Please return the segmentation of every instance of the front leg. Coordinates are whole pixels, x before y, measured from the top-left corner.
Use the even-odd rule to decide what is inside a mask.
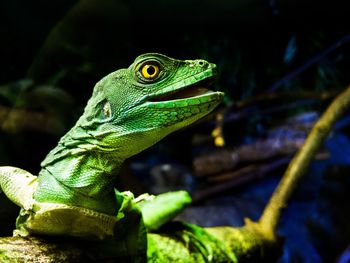
[[[122,192],[116,191],[116,202],[121,205],[116,214],[110,215],[89,209],[81,207],[63,203],[38,202],[32,198],[38,186],[37,177],[22,169],[11,167],[0,167],[0,185],[2,190],[10,200],[22,208],[20,214],[17,219],[15,234],[23,236],[34,234],[76,236],[74,237],[104,239],[115,235],[115,225],[124,221],[130,213],[134,214],[141,213],[145,227],[149,231],[155,231],[164,224],[172,219],[186,207],[191,202],[191,198],[186,191],[178,191],[165,193],[155,196],[144,194],[135,199],[131,192]]]
[[[89,239],[104,239],[114,237],[114,230],[116,223],[124,217],[132,208],[132,204],[133,197],[123,198],[124,207],[114,214],[107,214],[83,207],[73,205],[68,202],[41,202],[34,199],[33,197],[39,186],[37,177],[26,171],[15,167],[0,167],[0,188],[10,200],[21,208],[21,210],[16,222],[16,229],[13,235],[26,236],[34,234],[49,235],[59,235],[70,236]]]
[[[140,207],[146,229],[149,231],[154,231],[158,229],[163,225],[171,220],[177,215],[188,205],[193,201],[187,191],[175,191],[173,192],[168,192],[155,196],[144,194],[135,199],[135,201]]]

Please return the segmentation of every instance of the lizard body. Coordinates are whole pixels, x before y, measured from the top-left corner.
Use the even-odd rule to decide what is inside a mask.
[[[113,186],[116,181],[116,175],[123,161],[157,142],[170,133],[191,123],[210,112],[220,101],[223,93],[217,92],[210,92],[203,94],[199,87],[194,87],[195,97],[181,98],[181,94],[173,94],[199,81],[215,76],[215,66],[202,60],[196,61],[183,61],[175,60],[159,54],[147,54],[139,56],[129,68],[119,70],[108,75],[96,84],[92,97],[88,103],[83,114],[75,125],[60,141],[57,147],[52,150],[41,164],[42,168],[38,176],[39,187],[34,195],[34,199],[41,202],[57,202],[79,206],[114,215],[119,208],[115,196]],[[154,77],[144,77],[142,72],[146,66],[151,71],[158,71]],[[185,97],[187,91],[182,91]]]
[[[167,135],[194,122],[212,111],[222,101],[223,93],[211,91],[205,88],[216,75],[216,66],[203,60],[176,60],[160,54],[151,53],[138,56],[130,67],[113,72],[97,83],[82,115],[74,127],[61,138],[58,144],[47,156],[41,164],[42,168],[37,177],[23,170],[11,167],[0,167],[0,188],[14,202],[22,208],[16,224],[18,234],[25,235],[33,233],[63,235],[87,238],[94,236],[100,239],[115,235],[113,229],[117,223],[127,222],[128,215],[146,214],[145,222],[151,222],[147,229],[157,228],[184,206],[190,202],[190,198],[186,192],[174,193],[174,207],[164,206],[164,212],[160,209],[153,209],[158,204],[162,203],[160,194],[152,209],[152,201],[145,198],[134,199],[131,193],[122,193],[114,189],[119,169],[124,160],[156,143]],[[128,216],[140,221],[140,217]],[[164,200],[171,200],[167,194]],[[148,211],[142,212],[142,207]]]

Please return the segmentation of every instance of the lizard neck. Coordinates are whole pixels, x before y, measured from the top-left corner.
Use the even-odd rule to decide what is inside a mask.
[[[42,169],[39,174],[38,179],[39,184],[34,196],[37,201],[42,202],[63,203],[83,207],[104,213],[111,214],[115,214],[118,210],[120,206],[117,202],[114,188],[119,170],[121,165],[124,160],[116,151],[107,152],[103,151],[97,147],[91,147],[86,149],[85,141],[73,140],[69,133],[61,139],[57,147],[53,149],[42,163]],[[71,146],[67,148],[67,143]]]

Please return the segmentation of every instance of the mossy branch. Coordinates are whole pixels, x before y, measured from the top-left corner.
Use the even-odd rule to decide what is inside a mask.
[[[298,152],[290,163],[280,182],[269,201],[258,223],[260,230],[268,237],[275,240],[276,234],[276,229],[280,219],[282,211],[287,205],[290,198],[297,186],[299,182],[308,169],[310,163],[313,159],[318,150],[328,135],[337,120],[343,115],[345,111],[350,109],[350,85],[346,90],[339,94],[334,100],[314,126],[307,138],[303,146]]]
[[[204,230],[214,237],[209,239],[214,245],[210,255],[214,262],[228,262],[222,255],[222,251],[229,251],[234,253],[239,262],[256,262],[269,256],[273,258],[279,250],[276,229],[283,210],[287,205],[290,198],[315,155],[336,122],[350,106],[350,86],[335,99],[315,125],[304,144],[290,164],[280,183],[273,194],[260,219],[257,223],[246,220],[245,226],[241,228],[225,227],[208,228]],[[97,244],[93,242],[70,242],[64,239],[32,237],[28,238],[9,237],[0,239],[0,261],[11,259],[14,262],[37,262],[38,257],[43,262],[80,262],[103,261],[124,258],[123,251],[119,250],[122,246],[112,244]],[[202,253],[189,253],[188,244],[179,241],[179,237],[186,236],[186,231],[177,232],[170,234],[148,234],[148,243],[154,245],[149,247],[148,262],[159,262],[163,259],[172,259],[162,261],[171,262],[175,261],[198,262],[205,262],[205,258]],[[215,247],[216,242],[223,245]],[[221,242],[215,241],[215,238]]]

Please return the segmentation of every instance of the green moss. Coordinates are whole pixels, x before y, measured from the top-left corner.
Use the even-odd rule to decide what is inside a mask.
[[[148,234],[148,247],[147,252],[148,262],[156,263],[165,262],[179,262],[190,263],[194,262],[198,263],[205,262],[214,262],[218,263],[223,262],[238,262],[233,252],[224,243],[217,239],[202,228],[194,225],[176,222],[168,225],[166,228],[161,229],[162,234]]]

